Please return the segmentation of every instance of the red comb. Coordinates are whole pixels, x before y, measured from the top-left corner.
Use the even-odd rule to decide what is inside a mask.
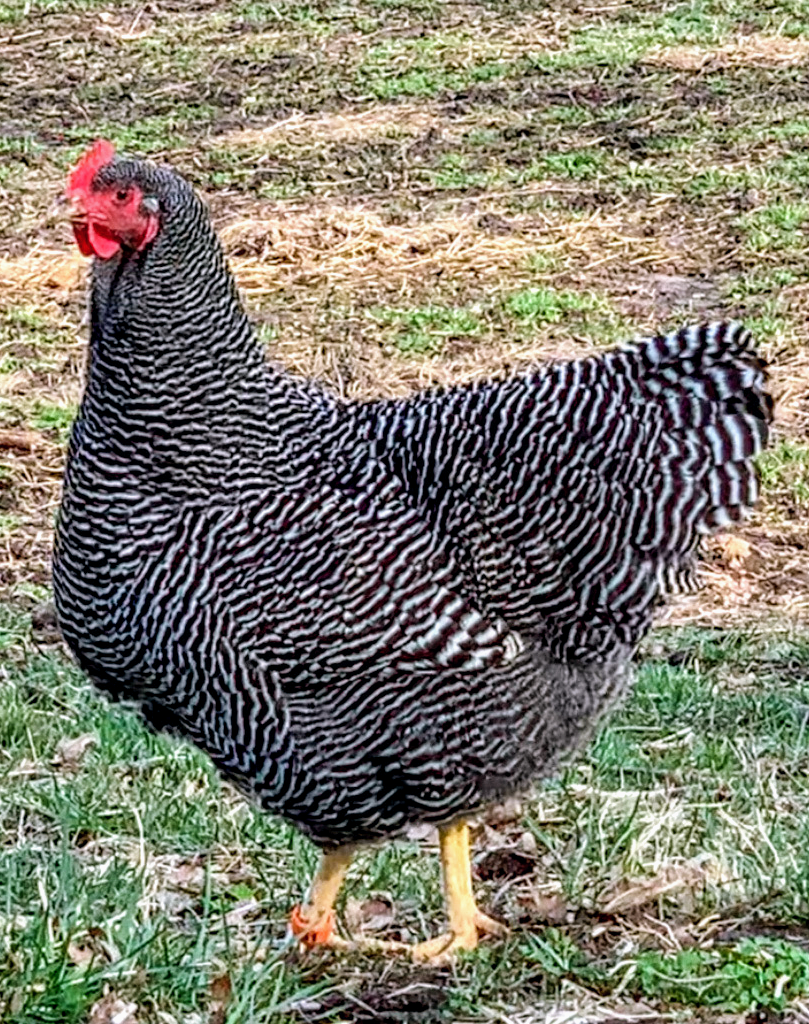
[[[93,179],[98,171],[112,160],[115,155],[115,146],[107,140],[100,139],[84,154],[69,176],[67,190],[68,195],[78,192],[80,193],[89,191]]]

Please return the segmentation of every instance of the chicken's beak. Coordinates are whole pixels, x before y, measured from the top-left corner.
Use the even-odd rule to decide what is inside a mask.
[[[86,208],[80,197],[64,193],[55,200],[46,217],[46,225],[51,226],[61,223],[73,223],[85,221],[87,216]]]

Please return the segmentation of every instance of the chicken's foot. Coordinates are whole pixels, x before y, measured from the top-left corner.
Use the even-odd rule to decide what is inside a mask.
[[[289,929],[305,949],[320,946],[343,952],[352,951],[383,954],[408,952],[411,947],[405,943],[366,938],[346,940],[336,934],[334,904],[353,856],[353,847],[346,846],[324,853],[305,903],[294,906],[289,919]]]
[[[337,949],[347,949],[346,943],[334,933],[335,919],[334,904],[353,856],[353,846],[344,846],[324,853],[305,903],[297,905],[292,909],[289,920],[289,929],[307,949],[317,945],[324,945]]]
[[[509,932],[506,926],[482,913],[476,906],[472,889],[469,831],[466,821],[460,821],[439,829],[442,868],[448,910],[449,930],[441,936],[418,944],[410,949],[414,961],[439,965],[449,962],[458,951],[476,949],[480,935],[503,937]]]
[[[305,903],[294,908],[290,916],[289,928],[305,948],[322,946],[336,950],[383,954],[408,953],[414,961],[439,965],[448,963],[458,951],[475,949],[480,936],[504,937],[508,930],[504,925],[482,913],[477,907],[472,890],[469,828],[464,820],[439,828],[442,869],[448,909],[449,930],[441,936],[412,946],[404,943],[370,938],[344,939],[335,933],[334,903],[353,856],[353,847],[340,847],[324,854]]]

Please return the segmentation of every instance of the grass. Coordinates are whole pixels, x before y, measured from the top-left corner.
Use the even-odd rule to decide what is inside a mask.
[[[799,943],[753,934],[734,936],[734,905],[756,905],[753,921],[791,921],[798,930],[809,917],[809,881],[801,853],[807,838],[809,738],[804,719],[809,693],[809,635],[727,634],[690,630],[663,634],[663,649],[643,662],[633,700],[601,730],[585,757],[526,803],[522,819],[501,834],[507,843],[526,831],[537,837],[543,864],[520,882],[479,884],[485,902],[513,922],[531,892],[554,891],[581,915],[575,928],[520,926],[505,944],[483,948],[442,981],[439,1019],[529,1005],[538,996],[556,999],[570,982],[596,996],[618,989],[671,1005],[709,1006],[727,1011],[780,1008],[809,992],[809,955]],[[151,1019],[210,1011],[214,980],[227,975],[233,992],[227,1021],[282,1021],[296,1007],[377,991],[387,967],[365,959],[302,958],[282,950],[283,916],[314,868],[314,851],[295,831],[249,808],[221,782],[205,758],[183,744],[149,734],[126,709],[107,706],[57,651],[32,646],[26,617],[5,605],[0,610],[5,683],[0,693],[0,817],[8,838],[0,855],[0,1013],[11,1023],[84,1020],[106,990],[151,1010]],[[392,894],[396,924],[416,935],[431,930],[441,902],[436,856],[402,841],[362,855],[350,876],[346,898],[358,901],[380,890]],[[728,914],[728,939],[684,949],[652,950],[631,904],[600,918],[626,931],[621,950],[594,952],[591,928],[614,895],[616,878],[653,878],[665,867],[696,863],[705,867],[637,905],[664,929]],[[70,740],[92,737],[73,760],[68,756]]]
[[[804,227],[809,217],[809,203],[775,201],[741,218],[740,225],[747,235],[747,243],[753,252],[762,255],[776,253],[783,257],[785,253],[798,248],[802,249],[806,244],[807,237],[804,232]]]
[[[65,442],[76,413],[76,408],[46,403],[42,403],[37,407],[31,424],[38,430],[54,432],[61,441]]]
[[[595,296],[571,291],[560,291],[550,287],[540,287],[520,291],[507,296],[504,302],[504,307],[507,312],[518,319],[548,323],[559,322],[566,313],[588,311],[603,305]]]
[[[389,337],[396,351],[409,356],[446,352],[472,341],[496,334],[517,337],[521,332],[530,334],[551,325],[565,323],[567,327],[599,344],[627,336],[629,328],[610,306],[604,297],[590,292],[580,292],[543,285],[489,298],[470,307],[431,306],[415,308],[396,308],[378,307],[368,310],[368,318],[382,328],[383,337]],[[555,265],[553,259],[532,253],[527,262],[528,267],[537,274],[542,274]]]
[[[379,309],[369,311],[369,315],[380,325],[389,325],[395,328],[395,345],[402,353],[426,353],[439,350],[447,340],[478,336],[483,327],[478,312],[468,309],[433,306],[420,309]]]
[[[755,1007],[762,1011],[782,1012],[791,1000],[804,996],[809,992],[809,955],[805,950],[778,940],[755,939],[744,941],[733,947],[716,951],[686,950],[666,956],[653,952],[640,954],[635,975],[644,996],[744,1013]]]
[[[226,1024],[362,1018],[366,1005],[381,1019],[537,1021],[554,1007],[587,1022],[638,999],[665,1017],[709,1023],[756,1011],[775,1019],[807,1002],[809,761],[806,513],[809,506],[809,456],[806,442],[807,256],[805,56],[789,57],[809,31],[805,3],[706,0],[643,5],[442,4],[431,0],[368,0],[117,7],[91,0],[0,0],[0,37],[8,37],[0,177],[0,437],[41,434],[36,451],[0,448],[0,1018],[14,1024],[106,1024],[131,1003],[134,1024]],[[72,241],[44,219],[68,167],[98,134],[127,151],[170,161],[208,195],[217,226],[235,231],[227,251],[273,358],[332,383],[350,398],[394,393],[517,369],[549,353],[582,352],[690,319],[741,316],[756,331],[781,399],[775,444],[760,460],[765,504],[743,534],[754,548],[750,565],[715,569],[704,601],[686,615],[703,623],[656,632],[644,648],[633,699],[602,727],[578,759],[529,795],[516,819],[480,830],[477,868],[506,851],[529,857],[527,874],[478,879],[482,903],[512,925],[512,935],[435,974],[356,957],[302,957],[282,947],[286,914],[312,877],[317,853],[298,833],[248,807],[191,748],[146,732],[128,710],[101,701],[59,649],[31,636],[29,611],[49,596],[50,544],[64,445],[79,394],[85,297],[59,262]],[[347,923],[377,894],[392,899],[391,932],[414,940],[439,931],[442,907],[437,859],[429,843],[402,840],[359,855],[338,909]]]
[[[772,493],[802,510],[809,506],[809,445],[787,440],[782,440],[761,456],[759,461],[763,485]]]

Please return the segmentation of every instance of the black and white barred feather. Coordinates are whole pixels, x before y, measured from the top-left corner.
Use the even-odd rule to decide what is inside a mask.
[[[522,376],[385,402],[341,404],[324,391],[268,367],[242,309],[204,208],[187,184],[170,170],[118,159],[98,172],[96,186],[135,182],[161,206],[161,229],[151,246],[94,265],[89,380],[71,441],[54,561],[54,585],[61,627],[80,663],[99,686],[117,698],[135,701],[153,727],[177,731],[202,747],[228,776],[325,846],[385,836],[416,820],[445,821],[549,773],[629,686],[631,659],[665,579],[687,570],[700,535],[741,517],[757,498],[753,456],[765,445],[771,405],[747,331],[735,323],[695,327],[580,361],[547,365]]]

